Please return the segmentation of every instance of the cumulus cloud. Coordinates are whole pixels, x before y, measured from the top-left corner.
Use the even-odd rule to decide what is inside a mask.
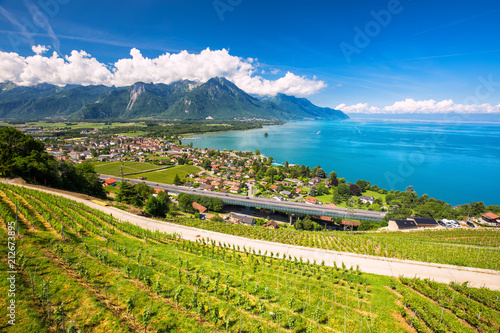
[[[496,105],[487,104],[487,103],[478,105],[474,104],[464,105],[466,104],[458,104],[451,100],[444,100],[439,102],[432,100],[416,101],[412,99],[406,99],[403,101],[397,101],[392,105],[381,108],[373,106],[369,106],[367,103],[360,103],[348,106],[344,104],[340,104],[335,108],[347,113],[364,113],[373,114],[380,113],[389,114],[412,113],[446,113],[450,112],[463,113],[500,113],[500,104]]]
[[[248,93],[263,95],[273,95],[281,93],[303,97],[316,93],[327,85],[315,77],[311,79],[288,72],[282,77],[276,80],[269,80],[257,75],[259,65],[255,59],[250,58],[246,59],[230,55],[226,49],[214,50],[206,49],[197,54],[184,51],[172,54],[166,53],[154,58],[144,57],[139,49],[133,48],[130,52],[131,58],[120,59],[113,64],[106,66],[84,51],[72,51],[70,55],[62,57],[55,52],[50,57],[42,55],[49,49],[42,45],[31,47],[35,55],[26,57],[13,53],[0,52],[0,81],[9,80],[21,85],[31,85],[44,82],[59,85],[72,84],[93,85],[97,84],[121,86],[127,86],[139,81],[169,84],[173,82],[185,79],[203,82],[217,76],[226,78]]]

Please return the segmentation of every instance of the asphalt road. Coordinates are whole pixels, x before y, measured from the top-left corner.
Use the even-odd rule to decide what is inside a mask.
[[[229,199],[264,205],[269,205],[291,209],[305,209],[310,211],[317,215],[322,216],[324,212],[329,212],[338,214],[342,216],[346,215],[346,209],[344,208],[293,202],[279,201],[266,198],[247,197],[228,193],[228,194],[217,192],[206,191],[182,186],[170,185],[147,181],[148,180],[126,179],[132,183],[144,183],[150,186],[166,190],[171,192],[196,194],[224,199],[228,200]],[[362,219],[375,219],[382,220],[386,213],[382,212],[369,211],[365,210],[353,210],[351,218]],[[104,180],[110,178],[118,179],[117,177],[106,175],[100,175],[100,178]]]
[[[48,189],[42,190],[83,203],[95,209],[108,213],[121,220],[135,224],[147,229],[180,234],[183,239],[194,240],[203,237],[229,244],[243,246],[257,250],[290,255],[299,258],[314,260],[318,263],[325,261],[325,265],[333,266],[334,261],[339,267],[343,263],[348,267],[359,267],[363,272],[396,277],[401,276],[427,278],[432,279],[438,282],[448,283],[452,281],[463,282],[470,282],[471,286],[479,287],[483,286],[495,290],[500,290],[500,271],[421,262],[355,254],[302,247],[251,239],[163,222],[131,214],[113,207],[105,207],[69,194],[64,194]],[[35,188],[40,190],[40,186]]]

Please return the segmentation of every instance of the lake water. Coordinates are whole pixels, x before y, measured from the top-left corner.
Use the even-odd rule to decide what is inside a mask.
[[[359,179],[364,179],[382,188],[398,190],[405,190],[406,186],[412,185],[419,195],[426,193],[431,197],[443,200],[454,205],[476,201],[482,201],[486,204],[500,204],[500,123],[486,123],[465,121],[458,117],[446,122],[402,120],[352,119],[345,121],[310,121],[290,122],[280,126],[270,126],[262,129],[243,131],[237,131],[200,135],[191,140],[185,140],[184,143],[193,142],[194,147],[248,151],[260,150],[262,154],[273,157],[277,163],[304,164],[313,167],[319,165],[327,172],[336,171],[339,177],[344,177],[349,182],[355,182]],[[264,132],[270,134],[266,138]]]

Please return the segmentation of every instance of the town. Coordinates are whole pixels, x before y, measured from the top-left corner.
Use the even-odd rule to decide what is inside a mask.
[[[443,202],[424,195],[419,198],[409,185],[405,192],[384,190],[364,180],[357,180],[354,184],[339,176],[333,171],[327,174],[320,166],[312,167],[288,163],[282,164],[275,163],[272,157],[266,157],[257,149],[253,152],[244,152],[197,148],[191,143],[183,145],[178,137],[165,138],[131,137],[120,135],[100,135],[98,130],[80,132],[80,137],[62,139],[46,138],[46,151],[60,161],[79,163],[86,161],[92,162],[97,172],[103,176],[105,188],[113,199],[122,181],[149,181],[160,184],[173,184],[205,192],[228,193],[249,198],[265,198],[278,202],[300,203],[331,208],[342,208],[346,211],[341,218],[312,213],[310,217],[314,223],[310,228],[315,229],[358,230],[386,229],[394,231],[427,228],[469,228],[498,226],[500,218],[481,203],[452,207]],[[228,220],[250,224],[254,223],[253,218],[263,218],[265,224],[278,226],[284,222],[292,222],[292,217],[266,210],[255,209],[238,214],[237,208],[235,212],[223,216]],[[366,221],[349,213],[354,209],[380,213],[384,220],[380,222]],[[204,219],[206,207],[198,209]],[[235,213],[240,219],[234,219]],[[274,217],[266,220],[270,214]],[[209,218],[217,215],[209,214]],[[296,214],[295,219],[301,219]]]

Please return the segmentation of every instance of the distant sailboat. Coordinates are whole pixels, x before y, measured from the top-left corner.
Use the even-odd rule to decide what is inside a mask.
[[[317,134],[321,134],[321,131],[318,131]]]

